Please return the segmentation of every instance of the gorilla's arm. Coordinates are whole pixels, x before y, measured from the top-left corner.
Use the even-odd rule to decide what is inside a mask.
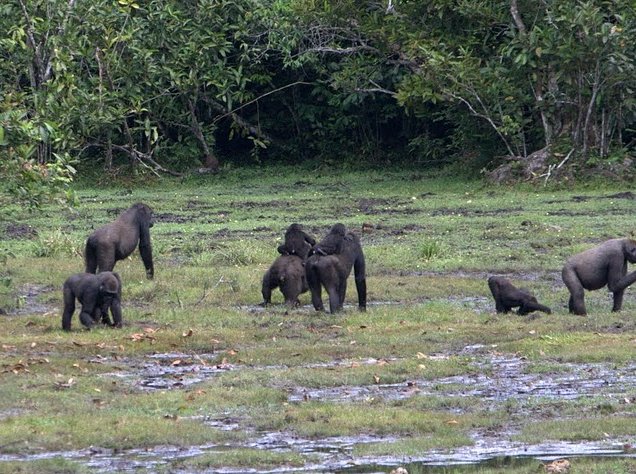
[[[316,244],[316,240],[311,236],[306,233],[303,232],[304,238],[304,239],[309,245],[313,246]]]
[[[624,276],[624,270],[616,270],[611,267],[608,276],[608,289],[612,292],[620,291],[625,289],[629,286],[636,282],[636,270]],[[626,265],[621,262],[621,266]]]
[[[113,323],[111,324],[107,316],[108,307],[105,308],[107,323],[108,324],[114,327],[121,328],[122,326],[121,294],[122,288],[121,278],[118,273],[113,272],[112,275],[117,279],[118,285],[118,289],[116,294],[112,298],[109,305],[111,313],[113,317]]]
[[[536,301],[531,300],[527,300],[523,302],[518,311],[518,314],[522,315],[526,315],[534,311],[541,311],[551,315],[551,309],[548,307],[541,304]]]
[[[146,274],[148,279],[153,279],[154,275],[154,270],[152,254],[152,248],[150,239],[150,235],[149,224],[143,221],[140,225],[139,240],[139,248],[140,254],[146,270]]]
[[[367,297],[365,260],[364,256],[361,251],[358,251],[356,258],[354,262],[354,275],[357,293],[358,294],[359,310],[362,311],[366,311],[366,301]]]
[[[496,312],[499,313],[506,312],[506,309],[502,303],[502,297],[500,293],[499,283],[495,276],[488,279],[488,284],[496,304]]]

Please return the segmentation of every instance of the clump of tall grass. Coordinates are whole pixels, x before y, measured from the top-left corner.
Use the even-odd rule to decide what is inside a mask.
[[[418,250],[418,256],[423,259],[430,260],[439,257],[443,254],[443,246],[439,241],[435,240],[425,240],[419,243]]]
[[[39,235],[33,244],[33,256],[38,257],[79,256],[83,256],[83,246],[68,235],[59,228],[50,232]]]
[[[241,240],[239,241],[226,244],[211,250],[211,260],[213,264],[224,266],[241,266],[270,263],[276,257],[275,250],[267,249],[261,243],[248,240]]]

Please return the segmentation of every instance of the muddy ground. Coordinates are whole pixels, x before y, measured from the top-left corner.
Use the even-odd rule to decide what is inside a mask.
[[[471,345],[453,353],[430,354],[427,359],[446,359],[457,356],[470,359],[473,370],[467,375],[408,381],[404,383],[345,386],[317,389],[299,386],[286,389],[289,403],[301,403],[312,400],[340,403],[402,400],[420,396],[442,396],[448,398],[477,397],[495,411],[513,402],[516,412],[505,430],[475,430],[469,433],[474,445],[442,451],[430,451],[417,456],[353,456],[353,448],[359,444],[397,441],[397,437],[368,435],[333,437],[318,439],[301,438],[290,432],[259,432],[235,418],[216,415],[197,417],[199,421],[221,430],[236,431],[247,435],[244,442],[232,444],[213,444],[186,447],[158,446],[151,449],[114,450],[95,446],[85,450],[41,453],[29,455],[0,455],[0,461],[29,461],[60,457],[77,461],[95,472],[137,472],[167,469],[171,472],[188,473],[192,471],[170,467],[175,460],[234,449],[249,448],[311,455],[314,460],[302,467],[269,469],[221,468],[204,471],[222,473],[313,472],[369,473],[390,471],[400,466],[415,472],[442,472],[443,467],[465,465],[486,466],[527,465],[532,469],[552,460],[564,458],[611,456],[636,457],[631,439],[610,439],[600,442],[553,442],[529,445],[514,440],[522,421],[529,417],[546,417],[545,413],[537,409],[535,401],[539,399],[555,402],[583,400],[587,398],[620,400],[627,404],[636,403],[636,363],[618,367],[610,363],[580,364],[562,363],[557,373],[532,373],[529,362],[522,357],[498,352],[496,345]],[[104,378],[129,385],[131,389],[142,391],[190,390],[198,384],[227,372],[244,370],[245,366],[217,362],[222,354],[211,354],[174,352],[149,355],[141,358],[109,357],[87,357],[84,363],[112,366],[113,370],[103,374]],[[50,312],[53,308],[37,302],[36,296],[54,289],[31,285],[24,288],[24,306],[9,317]],[[460,304],[476,313],[487,313],[492,310],[490,299],[448,297],[449,304]],[[340,360],[327,364],[310,364],[300,368],[348,367],[352,364],[377,364],[377,359],[362,360]],[[261,305],[243,308],[256,314],[263,311]],[[463,408],[452,408],[452,412],[460,414]],[[313,311],[308,305],[297,311]],[[380,305],[397,303],[375,302]],[[272,367],[259,367],[266,371]]]
[[[534,373],[531,363],[518,355],[500,352],[496,346],[470,345],[453,352],[428,354],[430,359],[460,357],[468,359],[472,369],[468,375],[412,380],[397,384],[376,384],[315,389],[301,386],[285,389],[290,404],[316,400],[338,403],[406,400],[415,397],[437,396],[452,399],[472,398],[484,401],[493,412],[514,405],[514,411],[505,430],[474,429],[470,434],[473,445],[443,451],[429,451],[416,456],[357,456],[352,453],[356,445],[396,441],[395,437],[367,435],[307,439],[288,432],[259,432],[240,419],[216,413],[197,418],[201,422],[222,430],[246,433],[242,443],[182,447],[158,446],[151,449],[114,450],[96,446],[84,450],[0,455],[0,461],[26,461],[59,457],[76,460],[95,472],[139,472],[165,469],[171,472],[189,472],[172,467],[172,461],[236,449],[245,448],[310,455],[313,461],[301,467],[284,467],[268,469],[221,468],[205,472],[237,473],[242,472],[388,472],[399,466],[419,472],[435,471],[437,467],[468,464],[495,465],[516,460],[534,466],[544,461],[566,457],[614,456],[635,457],[634,440],[614,438],[596,442],[554,442],[529,445],[516,440],[523,422],[530,418],[545,418],[551,415],[537,408],[537,400],[555,404],[592,399],[617,401],[626,405],[636,404],[636,362],[619,367],[611,363],[578,364],[561,363],[558,371]],[[134,391],[187,391],[224,373],[245,370],[245,366],[218,362],[219,354],[174,352],[138,357],[86,357],[85,363],[98,363],[113,369],[103,374],[104,378],[126,384]],[[525,210],[517,205],[487,209],[441,206],[430,212],[410,206],[412,201],[404,198],[358,199],[351,208],[338,210],[345,217],[361,212],[370,221],[359,228],[365,243],[382,242],[397,236],[409,236],[426,230],[428,217],[460,216],[477,217],[518,216]],[[187,203],[188,216],[173,212],[156,213],[158,224],[182,224],[194,221],[223,226],[237,210],[267,213],[290,207],[289,201],[238,201],[222,208],[192,200]],[[222,227],[209,234],[198,232],[185,235],[181,230],[163,234],[185,242],[201,239],[212,249],[221,240],[247,237],[270,241],[280,230],[266,225],[246,231]],[[32,284],[20,288],[19,308],[0,318],[55,312],[56,308],[41,301],[60,290],[51,286]],[[438,301],[481,315],[493,313],[493,303],[489,297],[448,295]],[[3,239],[35,239],[39,233],[32,227],[24,224],[9,224],[0,230]],[[546,200],[549,204],[568,204],[611,199],[634,200],[634,193],[625,192],[603,196],[574,196],[568,199]],[[527,273],[512,275],[518,279],[529,281],[544,280],[554,289],[561,286],[559,272]],[[444,275],[483,282],[488,276],[487,271],[451,271]],[[551,216],[585,216],[588,211],[568,209],[549,210]],[[337,360],[330,363],[334,367],[378,363],[374,358],[366,361]],[[407,223],[385,223],[383,217],[398,215],[414,220]],[[417,276],[436,276],[436,272],[407,270],[402,275]],[[245,312],[259,314],[266,310],[254,305],[242,307]],[[369,301],[369,305],[401,305],[401,301]],[[311,210],[311,200],[294,203]],[[176,246],[167,251],[181,257],[181,248]],[[525,229],[534,227],[532,222],[525,220],[519,226]],[[434,198],[434,193],[420,193],[418,199]],[[308,365],[302,369],[324,368],[330,364]],[[309,225],[308,230],[318,235],[322,228]],[[551,251],[534,244],[536,253]],[[112,209],[107,213],[113,218],[120,209]],[[301,216],[303,221],[311,222],[313,215]],[[451,412],[462,414],[462,408],[450,408]],[[607,210],[607,215],[619,214],[623,211]],[[309,306],[295,311],[313,311]],[[0,418],[12,415],[0,412]],[[423,298],[413,304],[431,300]]]

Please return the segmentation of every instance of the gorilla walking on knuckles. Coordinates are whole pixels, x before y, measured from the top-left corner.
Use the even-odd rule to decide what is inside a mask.
[[[96,275],[89,273],[80,273],[70,276],[63,285],[63,296],[64,308],[62,318],[62,328],[66,331],[71,331],[71,321],[75,308],[75,299],[79,301],[81,308],[79,317],[82,324],[88,329],[100,321],[104,324],[116,327],[122,327],[121,300],[121,279],[117,273],[109,272],[103,272]],[[112,323],[108,314],[110,309],[113,319]]]
[[[132,253],[138,245],[140,254],[146,270],[147,279],[152,279],[154,275],[154,270],[150,237],[150,228],[154,225],[151,207],[141,203],[136,203],[121,214],[115,221],[97,229],[88,237],[85,248],[85,272],[93,273],[113,270],[116,261],[124,259]]]
[[[342,310],[345,298],[348,277],[353,268],[358,300],[358,309],[365,312],[367,295],[365,268],[365,259],[359,238],[350,231],[343,240],[341,252],[337,254],[323,256],[317,253],[309,257],[306,263],[306,271],[307,283],[311,292],[312,304],[317,311],[323,311],[324,307],[322,301],[321,290],[324,285],[329,297],[330,312],[335,313]]]
[[[534,311],[542,311],[550,315],[552,310],[548,307],[538,303],[537,299],[529,291],[515,287],[509,280],[503,277],[492,276],[488,280],[488,285],[495,301],[497,313],[508,313],[514,307],[519,307],[518,312],[519,315],[526,315]]]
[[[570,314],[587,315],[584,299],[584,290],[597,290],[607,285],[609,291],[613,293],[613,306],[612,311],[617,311],[621,309],[625,289],[636,281],[636,271],[627,274],[628,262],[636,264],[636,241],[625,238],[608,240],[598,246],[574,255],[567,260],[562,270],[562,278],[570,293],[568,306]]]
[[[297,255],[304,261],[307,257],[312,247],[316,242],[313,237],[303,231],[301,225],[293,222],[288,228],[285,233],[285,242],[277,248],[278,252],[282,255]]]
[[[298,296],[308,290],[304,262],[298,255],[281,255],[272,264],[263,277],[262,286],[263,306],[271,305],[272,290],[278,287],[285,298],[285,303],[290,307],[296,307],[300,305]]]

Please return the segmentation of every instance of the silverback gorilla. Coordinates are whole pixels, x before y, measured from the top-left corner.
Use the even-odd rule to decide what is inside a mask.
[[[529,291],[515,287],[510,281],[503,277],[492,276],[488,280],[488,284],[496,304],[496,311],[499,313],[508,313],[514,307],[519,307],[518,314],[522,315],[526,315],[534,311],[542,311],[551,315],[551,310],[549,307],[539,304],[536,299]]]
[[[273,289],[279,287],[281,292],[284,296],[286,304],[291,307],[299,306],[298,296],[308,290],[303,259],[297,255],[280,255],[273,263],[263,277],[262,286],[263,305],[267,305],[271,303],[271,294]]]
[[[303,231],[301,225],[293,222],[288,228],[285,233],[285,242],[277,248],[278,252],[283,255],[298,255],[304,262],[312,247],[316,243],[315,239]]]
[[[63,296],[64,308],[62,318],[62,328],[66,331],[70,331],[72,317],[75,310],[75,299],[79,301],[81,308],[79,317],[82,324],[89,330],[96,323],[101,322],[110,326],[122,327],[121,300],[121,281],[118,273],[108,272],[103,272],[96,275],[89,273],[80,273],[70,276],[63,285]],[[109,309],[113,317],[112,323],[108,314]]]
[[[341,254],[323,256],[318,254],[310,256],[306,264],[307,282],[311,291],[313,307],[318,311],[324,311],[320,289],[324,286],[329,296],[330,313],[334,313],[342,309],[346,293],[347,279],[353,267],[358,298],[358,306],[361,311],[366,310],[366,293],[365,259],[359,239],[355,234],[348,232],[344,238]]]
[[[331,228],[329,232],[313,249],[313,253],[325,256],[328,255],[338,254],[342,252],[346,231],[345,225],[338,223]]]
[[[88,237],[85,249],[85,272],[93,273],[113,270],[116,261],[124,259],[132,253],[138,245],[141,257],[145,267],[147,278],[152,279],[154,275],[150,230],[154,223],[151,208],[141,203],[136,203],[121,214],[115,221],[97,229]]]
[[[613,306],[612,311],[619,311],[622,305],[624,290],[636,281],[636,272],[627,273],[628,262],[636,264],[636,241],[625,238],[621,239],[611,239],[598,246],[574,255],[567,260],[562,270],[562,278],[570,293],[568,306],[570,314],[587,315],[584,299],[584,290],[597,290],[607,285],[609,290],[613,295]]]

